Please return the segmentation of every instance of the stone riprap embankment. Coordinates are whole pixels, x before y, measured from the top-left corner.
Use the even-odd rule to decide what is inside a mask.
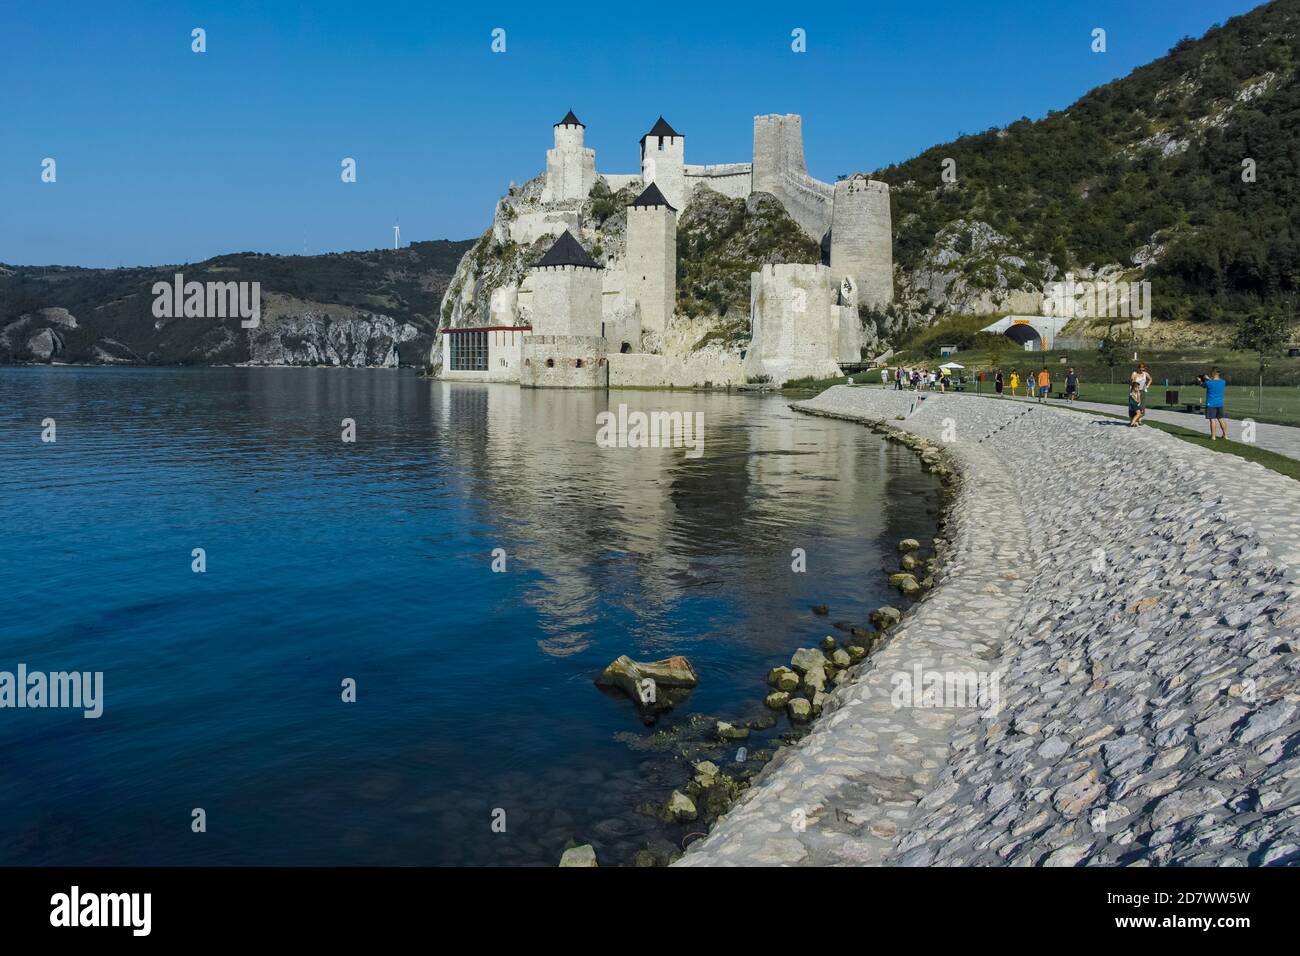
[[[848,683],[834,690],[810,735],[781,751],[739,803],[681,859],[680,865],[760,864],[1035,865],[1250,865],[1300,862],[1300,603],[1300,483],[1233,456],[1211,452],[1163,433],[1081,413],[1008,401],[838,386],[796,408],[900,429],[941,445],[961,475],[943,531],[950,544],[935,585]]]

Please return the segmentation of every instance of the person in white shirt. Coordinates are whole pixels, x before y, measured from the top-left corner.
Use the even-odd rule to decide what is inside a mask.
[[[1153,381],[1152,377],[1144,362],[1138,362],[1138,368],[1131,374],[1131,383],[1137,386],[1140,394],[1140,406],[1143,413],[1145,412],[1146,400],[1146,394]]]

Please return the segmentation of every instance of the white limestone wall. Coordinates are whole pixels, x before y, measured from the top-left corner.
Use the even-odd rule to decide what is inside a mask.
[[[604,387],[607,383],[609,370],[606,359],[606,341],[598,336],[530,335],[524,337],[519,382],[525,387],[582,388]]]
[[[672,206],[679,210],[684,209],[687,201],[684,167],[684,137],[663,137],[647,136],[644,141],[641,160],[642,178],[646,184],[655,183]]]
[[[749,377],[766,376],[775,384],[802,377],[833,377],[841,374],[836,361],[840,336],[840,317],[836,291],[829,268],[818,264],[778,264],[763,266],[762,271],[751,274],[751,342],[745,356],[745,371]]]
[[[837,336],[835,354],[838,363],[854,363],[861,362],[861,326],[857,307],[853,305],[847,306],[842,305],[834,307],[837,317]]]
[[[494,290],[490,298],[489,304],[490,326],[512,326],[516,324],[518,312],[519,286],[514,283],[509,283]]]
[[[720,352],[703,352],[685,356],[668,356],[643,353],[620,354],[611,352],[608,356],[610,387],[667,388],[724,387],[744,384],[746,380],[744,364],[735,354]]]
[[[521,320],[527,320],[537,335],[586,336],[599,336],[602,318],[602,270],[575,266],[535,268],[529,274],[527,282],[531,290],[531,303],[527,312],[521,308]]]
[[[601,174],[611,192],[616,192],[629,185],[635,184],[639,186],[643,185],[641,174],[607,174]]]
[[[520,245],[529,245],[543,237],[557,237],[566,230],[578,233],[580,229],[580,217],[578,211],[574,210],[541,210],[519,213],[509,223],[509,238]]]
[[[779,198],[792,218],[796,221],[809,237],[820,243],[827,230],[831,228],[834,200],[834,187],[804,174],[791,173],[782,177],[774,194]]]
[[[892,227],[888,184],[855,176],[838,182],[834,187],[831,232],[831,268],[836,277],[851,276],[858,285],[860,303],[873,307],[881,307],[893,301]]]
[[[602,271],[602,317],[607,321],[616,315],[635,307],[635,304],[627,293],[627,275],[623,259],[610,259]]]
[[[602,327],[603,335],[611,352],[618,352],[625,343],[631,351],[640,351],[642,347],[642,316],[635,302],[630,302],[622,309],[608,312],[603,316]]]
[[[731,198],[745,199],[752,190],[752,163],[736,163],[734,164],[702,165],[684,165],[684,179],[688,201],[695,188],[706,187]]]
[[[671,319],[675,307],[676,285],[676,214],[662,206],[649,208],[629,206],[627,210],[626,257],[627,294],[639,304],[643,330],[662,333]]]

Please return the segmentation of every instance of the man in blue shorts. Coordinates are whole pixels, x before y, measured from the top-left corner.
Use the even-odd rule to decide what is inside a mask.
[[[1223,439],[1227,439],[1225,400],[1226,382],[1221,376],[1220,368],[1212,368],[1209,378],[1204,375],[1198,376],[1198,382],[1205,390],[1205,412],[1209,425],[1210,438],[1216,440],[1215,425],[1217,421]]]

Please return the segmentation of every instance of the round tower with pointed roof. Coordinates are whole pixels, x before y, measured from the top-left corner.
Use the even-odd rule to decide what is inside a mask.
[[[641,165],[643,181],[648,185],[655,184],[671,204],[677,209],[684,208],[687,200],[684,170],[684,136],[675,130],[661,115],[650,131],[641,138]]]
[[[676,290],[676,225],[677,211],[665,196],[657,183],[653,182],[628,206],[626,232],[626,288],[628,296],[639,303],[642,330],[662,333],[674,313]]]
[[[584,147],[585,127],[571,109],[554,127],[554,147],[547,152],[546,180],[542,196],[542,202],[560,202],[586,199],[597,178],[594,150]]]

